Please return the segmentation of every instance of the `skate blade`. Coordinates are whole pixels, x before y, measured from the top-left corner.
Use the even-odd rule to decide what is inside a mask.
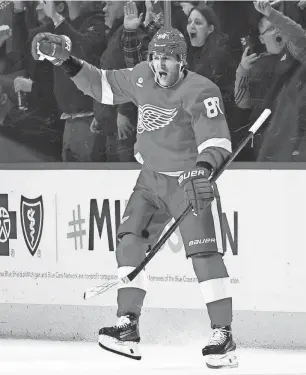
[[[139,348],[139,344],[134,342],[128,341],[123,342],[105,335],[99,335],[99,346],[104,349],[113,353],[127,357],[136,360],[141,360],[141,353]]]
[[[212,369],[233,368],[237,368],[239,365],[237,357],[234,352],[230,352],[225,354],[219,355],[210,355],[207,359],[206,364],[208,368]]]

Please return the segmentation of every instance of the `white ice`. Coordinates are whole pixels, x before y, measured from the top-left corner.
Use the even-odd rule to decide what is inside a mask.
[[[142,361],[136,361],[104,351],[96,343],[80,342],[67,342],[20,340],[0,340],[0,375],[24,375],[28,374],[35,375],[87,375],[166,375],[202,375],[215,373],[226,374],[242,374],[246,375],[277,374],[306,374],[306,351],[242,349],[237,350],[240,363],[239,368],[235,369],[211,370],[207,368],[201,353],[201,347],[203,343],[195,343],[191,346],[178,346],[174,347],[155,345],[142,345]]]

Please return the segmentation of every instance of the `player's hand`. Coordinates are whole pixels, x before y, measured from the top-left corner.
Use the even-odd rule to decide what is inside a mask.
[[[130,136],[128,135],[132,135],[135,130],[135,128],[128,117],[119,113],[118,112],[117,119],[118,137],[120,140],[122,139],[126,139]]]
[[[272,9],[272,7],[270,1],[266,0],[262,0],[258,1],[254,1],[253,3],[256,10],[264,15],[264,16],[269,17],[271,13]]]
[[[14,86],[15,92],[21,91],[26,92],[31,92],[32,90],[33,81],[29,78],[21,77],[16,77],[14,80]]]
[[[67,36],[61,35],[57,35],[49,33],[39,33],[33,38],[31,51],[32,55],[35,60],[42,60],[46,59],[50,61],[55,65],[60,65],[69,58],[71,54],[72,46],[71,40]]]
[[[261,57],[254,53],[248,56],[249,48],[251,47],[246,47],[242,55],[242,58],[240,64],[243,69],[247,70],[247,71],[251,69],[252,65]]]
[[[192,204],[193,210],[196,215],[201,215],[201,211],[210,203],[214,200],[214,192],[211,184],[209,180],[209,173],[207,169],[201,168],[195,168],[195,169],[185,172],[179,177],[179,185],[184,188],[185,197],[188,202]]]
[[[124,28],[127,30],[137,30],[139,27],[142,21],[143,16],[142,12],[138,17],[138,10],[135,2],[134,1],[130,1],[128,2],[127,2],[124,8]]]

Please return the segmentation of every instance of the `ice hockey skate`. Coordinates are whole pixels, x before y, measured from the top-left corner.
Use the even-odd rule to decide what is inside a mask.
[[[138,318],[131,314],[132,315],[128,315],[120,317],[117,322],[115,326],[101,328],[99,331],[99,346],[104,349],[111,352],[124,356],[137,360],[141,360],[141,356],[139,348],[140,337],[139,332],[139,322]]]
[[[235,352],[236,348],[236,345],[233,338],[230,326],[219,328],[214,328],[211,339],[210,339],[208,344],[202,350],[203,356],[207,356],[206,363],[208,367],[214,369],[229,368],[233,368],[238,367],[238,360]]]

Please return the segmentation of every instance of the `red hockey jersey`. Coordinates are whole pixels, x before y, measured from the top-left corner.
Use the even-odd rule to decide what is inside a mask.
[[[172,175],[177,175],[184,171],[194,168],[198,161],[207,161],[216,170],[231,151],[231,144],[229,132],[224,113],[224,107],[219,88],[209,80],[195,73],[188,71],[184,79],[174,86],[169,88],[162,88],[155,82],[153,73],[147,62],[142,62],[132,69],[114,70],[103,71],[85,63],[79,73],[72,79],[80,90],[102,103],[111,105],[134,101],[138,108],[137,141],[135,145],[135,156],[137,160],[156,172],[166,173]]]

